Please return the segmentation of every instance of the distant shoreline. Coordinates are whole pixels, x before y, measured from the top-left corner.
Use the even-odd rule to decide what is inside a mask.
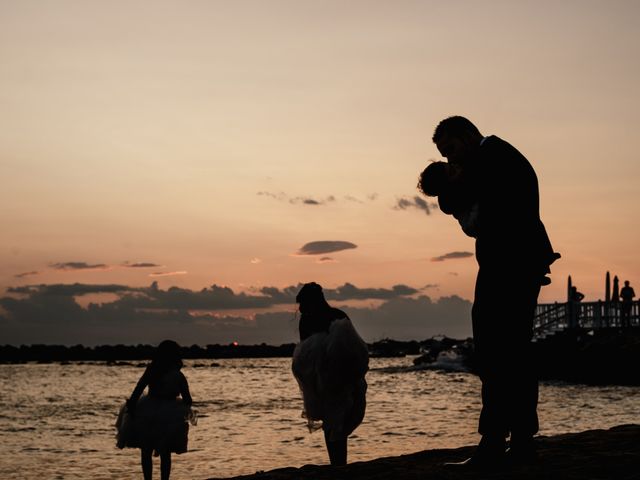
[[[533,343],[536,365],[540,379],[602,385],[640,385],[640,369],[632,367],[640,364],[640,328],[634,327],[626,329],[608,329],[595,332],[580,328],[568,329],[544,340]],[[5,345],[0,347],[0,364],[11,364],[33,362],[42,363],[94,361],[115,365],[127,362],[144,362],[152,358],[155,346],[150,345],[104,345],[92,347],[81,346],[43,345],[15,346]],[[443,353],[453,355],[457,360],[460,370],[475,372],[472,339],[461,340],[438,336],[420,341],[400,341],[385,339],[369,344],[370,357],[392,357],[415,356],[407,365],[418,364],[425,367],[437,368],[439,356]],[[295,343],[288,343],[277,346],[264,344],[256,345],[241,345],[233,343],[228,345],[183,346],[181,351],[183,359],[202,360],[214,360],[238,358],[290,358],[295,348]]]
[[[104,361],[108,362],[125,361],[142,361],[151,359],[155,348],[151,345],[100,345],[95,347],[35,344],[22,346],[4,345],[0,346],[0,363],[13,363],[29,361],[44,362],[79,361]],[[291,357],[295,348],[296,343],[286,343],[278,346],[265,344],[253,345],[244,345],[232,343],[223,345],[217,344],[202,346],[194,345],[181,347],[181,356],[185,359],[264,358]],[[370,356],[392,357],[421,354],[421,348],[430,347],[439,340],[431,339],[420,341],[399,341],[386,339],[369,344]],[[469,341],[444,338],[447,346]]]
[[[546,480],[585,479],[637,479],[640,471],[640,425],[623,425],[606,430],[591,430],[583,432],[536,438],[538,461],[532,465],[500,468],[490,472],[482,472],[472,469],[453,469],[444,466],[444,462],[454,462],[464,460],[472,453],[474,447],[464,447],[456,449],[430,450],[394,457],[381,458],[364,462],[356,462],[343,467],[309,465],[299,468],[283,468],[270,471],[228,478],[213,477],[208,480],[387,480],[391,478],[395,480],[461,480],[487,478],[494,480],[510,480],[514,479],[535,480],[542,478]]]

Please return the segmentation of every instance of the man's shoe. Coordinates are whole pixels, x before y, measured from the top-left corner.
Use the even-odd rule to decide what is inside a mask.
[[[450,462],[443,464],[447,467],[456,468],[464,468],[488,470],[493,470],[501,468],[505,462],[505,441],[501,438],[494,438],[490,439],[483,437],[474,454],[469,458],[460,462]]]
[[[529,465],[536,463],[538,459],[536,448],[532,439],[525,442],[512,442],[505,455],[505,459],[507,464],[512,466]]]

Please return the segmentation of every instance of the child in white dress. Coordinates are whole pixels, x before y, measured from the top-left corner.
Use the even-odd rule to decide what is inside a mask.
[[[183,365],[180,356],[180,347],[175,341],[165,340],[158,346],[153,359],[141,377],[127,402],[121,409],[116,423],[118,448],[140,448],[143,474],[145,480],[152,480],[152,453],[161,458],[161,480],[169,480],[171,468],[171,452],[182,453],[187,452],[189,420],[195,424],[195,417],[191,410],[192,401],[187,380],[180,370]],[[148,394],[142,394],[148,386]]]

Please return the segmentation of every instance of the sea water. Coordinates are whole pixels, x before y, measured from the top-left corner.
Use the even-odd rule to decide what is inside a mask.
[[[141,479],[138,449],[116,449],[114,424],[120,406],[131,392],[144,368],[144,364],[110,366],[102,363],[0,365],[0,479]],[[328,463],[322,432],[309,433],[301,415],[302,405],[298,388],[290,369],[290,358],[263,359],[187,360],[183,370],[189,382],[199,423],[189,431],[189,453],[173,456],[172,479],[203,479],[247,474],[280,467]],[[477,443],[476,424],[480,409],[480,382],[476,376],[460,371],[413,368],[410,358],[371,358],[368,375],[367,412],[363,423],[349,439],[349,461],[359,461],[435,448],[452,448]],[[542,383],[540,392],[539,412],[542,436],[638,422],[640,416],[640,387],[574,385],[561,383]],[[159,463],[155,462],[155,475],[159,478]]]

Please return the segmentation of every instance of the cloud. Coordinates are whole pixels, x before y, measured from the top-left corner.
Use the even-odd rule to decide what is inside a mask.
[[[413,198],[403,197],[397,200],[397,202],[393,209],[398,210],[406,210],[412,208],[424,211],[426,215],[430,215],[432,209],[438,209],[438,204],[434,202],[430,203],[418,196],[414,196]]]
[[[333,289],[323,289],[326,299],[331,300],[344,301],[351,300],[374,299],[383,300],[413,295],[418,293],[418,290],[405,285],[394,285],[391,289],[379,288],[367,288],[361,289],[350,283],[345,283],[344,285]]]
[[[348,249],[354,249],[358,246],[348,241],[314,241],[306,244],[301,247],[296,254],[299,255],[318,255],[341,251]]]
[[[465,258],[471,257],[474,255],[472,252],[460,251],[454,251],[437,257],[434,257],[430,260],[433,262],[439,262],[447,260]]]
[[[41,272],[35,271],[29,271],[31,272],[26,272],[14,275],[15,278],[23,278],[29,276],[37,275]]]
[[[289,203],[294,204],[317,205],[323,205],[335,201],[335,196],[331,195],[321,200],[317,200],[311,197],[300,197],[300,196],[289,199]]]
[[[184,345],[238,342],[246,344],[265,343],[277,344],[298,341],[294,299],[299,286],[280,289],[273,287],[262,287],[260,296],[235,293],[226,287],[213,286],[198,292],[174,287],[161,291],[155,283],[149,287],[140,288],[117,285],[45,285],[13,288],[13,293],[23,293],[22,298],[0,297],[0,336],[4,343],[17,345],[41,343],[75,345],[156,343],[166,338],[173,338]],[[399,339],[423,339],[438,334],[461,338],[470,335],[470,302],[454,296],[433,301],[427,296],[411,297],[405,295],[416,290],[401,284],[390,289],[378,288],[360,289],[348,283],[338,289],[326,289],[327,298],[333,305],[346,311],[365,340],[370,342],[387,337]],[[213,306],[234,308],[268,306],[283,300],[290,304],[286,311],[258,313],[252,318],[235,315],[221,315],[206,311],[198,313],[198,307],[207,308]],[[120,296],[119,300],[81,307],[74,298],[74,294],[113,292]],[[386,299],[380,306],[366,308],[353,308],[339,304],[341,298],[366,298]]]
[[[105,270],[111,268],[105,264],[89,264],[85,262],[62,262],[50,264],[50,267],[59,270],[66,270],[64,271],[73,270]]]
[[[132,263],[124,262],[121,266],[127,268],[161,268],[164,266],[153,263],[144,262]]]
[[[203,311],[221,311],[233,309],[256,309],[267,308],[279,305],[295,305],[295,298],[302,284],[288,286],[281,289],[267,286],[254,290],[257,294],[237,293],[228,287],[215,285],[197,291],[176,287],[170,287],[165,290],[160,288],[155,280],[149,287],[133,287],[115,284],[50,284],[10,287],[6,293],[27,297],[21,299],[27,303],[46,297],[74,297],[88,294],[107,293],[115,293],[120,297],[109,304],[116,309],[174,310]],[[323,289],[327,300],[343,301],[369,299],[385,300],[418,294],[417,289],[404,285],[396,285],[389,289],[381,288],[359,288],[350,283],[346,283],[334,289]],[[1,302],[12,297],[0,298]]]
[[[279,201],[287,202],[291,204],[295,204],[310,205],[314,206],[317,205],[324,205],[336,201],[336,199],[332,194],[322,199],[317,199],[313,197],[309,196],[299,196],[291,197],[283,192],[276,193],[264,191],[260,191],[256,195],[269,197]]]
[[[257,264],[262,263],[262,260],[259,258],[255,257],[250,260],[251,265],[252,264]]]
[[[317,260],[316,263],[335,263],[338,262],[334,259],[330,257],[325,257],[327,256],[323,257],[322,257]]]
[[[283,192],[276,193],[265,191],[259,191],[257,195],[271,198],[275,200],[292,204],[298,204],[315,206],[320,205],[324,205],[341,200],[348,202],[360,203],[361,204],[365,203],[364,201],[352,195],[344,195],[340,199],[333,195],[327,195],[329,196],[319,198],[311,196],[291,196]],[[366,199],[373,202],[378,196],[377,192],[366,196]]]
[[[47,284],[16,287],[11,287],[7,289],[8,293],[27,295],[34,297],[43,296],[64,296],[73,297],[87,294],[102,293],[111,293],[134,292],[139,291],[138,288],[115,284],[85,284],[75,283],[73,284]]]
[[[421,296],[417,298],[398,298],[387,301],[376,308],[346,308],[347,313],[363,338],[369,342],[387,338],[402,340],[419,340],[442,334],[455,338],[468,338],[471,334],[471,302],[454,295],[449,297],[443,297],[434,302],[429,296]]]
[[[187,271],[175,271],[171,272],[157,272],[151,273],[147,276],[152,277],[160,277],[169,276],[184,275],[188,273]]]

